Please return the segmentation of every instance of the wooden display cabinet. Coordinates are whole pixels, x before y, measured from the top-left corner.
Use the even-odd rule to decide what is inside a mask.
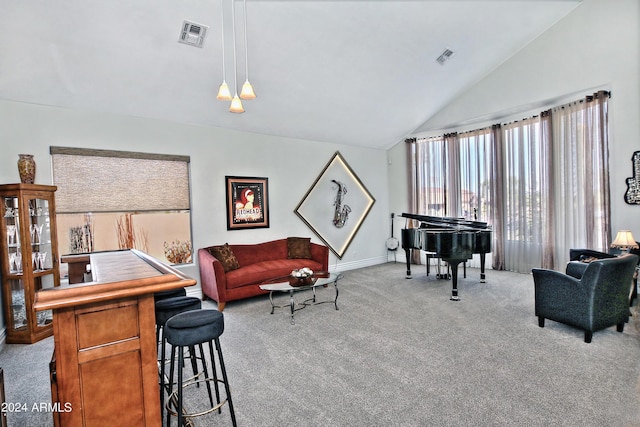
[[[36,342],[52,335],[52,310],[36,313],[34,309],[34,298],[37,291],[59,286],[58,250],[57,245],[55,207],[54,196],[57,186],[30,184],[0,184],[0,196],[3,219],[0,223],[0,232],[3,237],[0,247],[0,263],[2,282],[3,309],[6,328],[6,342],[28,344]]]

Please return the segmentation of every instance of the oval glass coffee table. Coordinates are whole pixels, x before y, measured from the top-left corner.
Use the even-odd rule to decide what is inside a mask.
[[[328,303],[333,303],[337,311],[338,309],[337,300],[339,295],[338,286],[338,280],[343,277],[341,273],[337,272],[317,272],[304,281],[290,276],[285,276],[272,279],[262,283],[259,287],[263,290],[269,291],[269,298],[271,305],[271,314],[274,313],[275,308],[281,308],[290,307],[291,315],[291,324],[295,324],[294,315],[295,311],[301,310],[307,306]],[[327,287],[332,284],[334,286],[335,292],[335,296],[333,300],[328,300],[318,301],[316,295],[316,289],[319,287]],[[289,293],[290,297],[290,301],[288,305],[278,305],[274,304],[273,297],[273,292],[285,293]],[[294,293],[304,290],[312,290],[313,296],[297,304],[294,299]]]

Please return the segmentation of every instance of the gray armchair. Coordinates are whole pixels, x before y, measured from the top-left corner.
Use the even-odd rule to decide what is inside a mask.
[[[585,330],[585,343],[591,342],[593,332],[616,325],[618,332],[622,332],[625,324],[629,318],[629,294],[631,290],[632,279],[639,259],[637,255],[627,254],[620,257],[601,259],[588,263],[581,277],[576,277],[551,270],[537,269],[532,270],[535,288],[535,312],[540,327],[544,327],[545,318]]]

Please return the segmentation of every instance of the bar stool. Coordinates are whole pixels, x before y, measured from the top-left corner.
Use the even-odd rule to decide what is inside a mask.
[[[166,426],[170,427],[170,415],[177,415],[178,421],[178,427],[182,425],[184,416],[191,417],[204,415],[216,410],[221,413],[221,406],[228,402],[233,427],[237,425],[225,366],[219,340],[220,335],[224,332],[224,318],[222,313],[216,310],[198,310],[178,314],[167,320],[163,329],[164,340],[172,346],[171,353],[170,378],[173,378],[174,372],[176,350],[178,354],[177,390],[173,392],[173,381],[169,382],[169,395],[166,407],[167,411],[167,417]],[[208,388],[211,407],[205,411],[195,414],[183,414],[183,388],[199,383],[204,381]],[[184,347],[193,347],[198,346],[202,356],[204,378],[184,383],[182,372],[184,364],[184,358],[183,351]],[[209,343],[209,358],[211,362],[212,376],[209,377],[206,360],[204,356],[202,344]],[[222,380],[218,379],[213,347],[214,342],[222,375]],[[224,384],[226,396],[225,400],[220,403],[220,395],[218,386],[219,382]],[[217,403],[214,407],[209,382],[214,382]],[[174,413],[170,408],[172,401],[176,403],[177,396],[177,402]]]
[[[196,297],[177,296],[158,299],[155,303],[156,333],[156,341],[159,342],[160,332],[167,320],[174,315],[187,311],[199,309],[201,308],[201,303],[200,299]]]
[[[186,290],[183,288],[179,288],[177,289],[173,289],[165,291],[162,291],[154,293],[154,302],[157,302],[161,300],[173,297],[186,296]]]
[[[177,314],[189,311],[201,309],[201,303],[200,299],[196,297],[179,296],[175,296],[158,300],[155,304],[156,338],[156,342],[160,342],[160,330],[163,330],[167,320]],[[164,362],[166,350],[166,342],[163,336],[161,343],[161,350],[159,360],[162,364],[160,378],[160,394],[161,408],[164,403]],[[196,375],[197,371],[194,348],[190,347],[190,351],[191,363],[194,375]]]

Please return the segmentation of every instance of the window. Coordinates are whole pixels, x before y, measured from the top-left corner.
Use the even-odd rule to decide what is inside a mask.
[[[57,226],[59,239],[59,253],[72,254],[109,250],[135,248],[173,264],[192,263],[191,225],[190,220],[189,157],[105,150],[56,147],[51,147],[53,180],[58,189],[56,195]]]
[[[458,141],[460,170],[460,187],[459,210],[460,216],[470,220],[480,220],[491,223],[491,190],[492,182],[490,174],[493,156],[492,151],[493,141],[490,129],[485,129],[460,134]]]
[[[493,240],[492,267],[527,273],[534,267],[558,269],[567,261],[570,247],[586,247],[606,251],[610,240],[610,199],[608,165],[608,92],[601,91],[584,99],[543,112],[538,116],[511,123],[459,134],[455,133],[428,139],[410,139],[409,163],[412,194],[409,203],[421,214],[479,219],[493,226]]]

